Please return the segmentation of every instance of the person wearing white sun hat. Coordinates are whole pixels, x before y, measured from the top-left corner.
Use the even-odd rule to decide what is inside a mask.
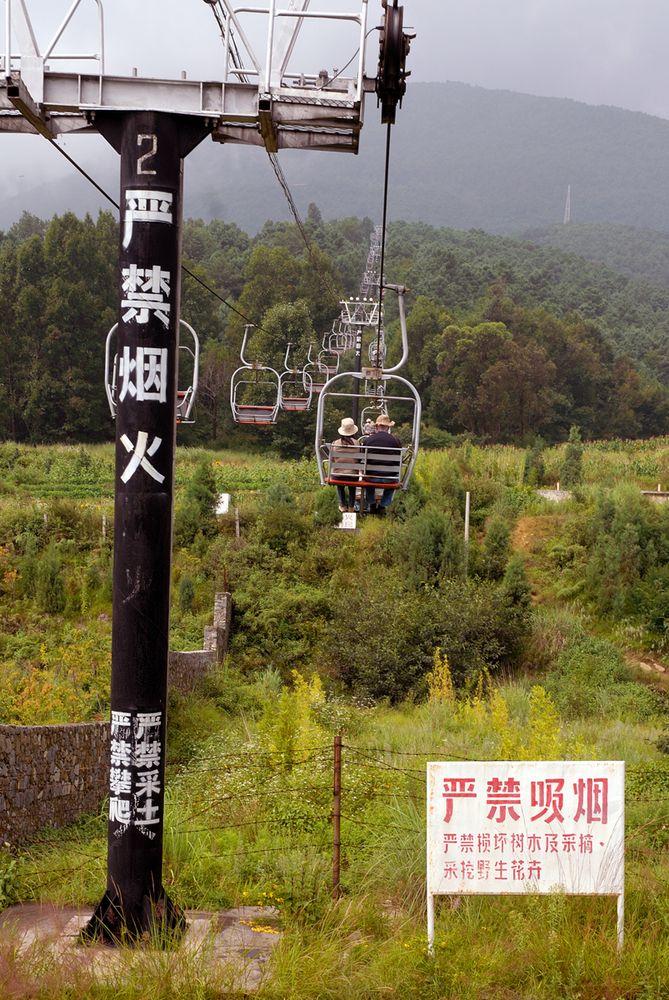
[[[352,418],[347,417],[342,420],[342,422],[338,430],[339,438],[332,442],[333,446],[348,447],[354,447],[358,445],[359,441],[355,436],[359,429]],[[356,486],[336,483],[338,495],[340,512],[351,511],[355,510],[356,494]]]

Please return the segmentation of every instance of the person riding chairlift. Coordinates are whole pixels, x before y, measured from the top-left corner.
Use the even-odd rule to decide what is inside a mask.
[[[380,414],[377,418],[374,432],[362,440],[363,445],[369,448],[384,448],[401,449],[401,443],[397,437],[390,433],[390,428],[396,425],[387,414]],[[394,489],[384,488],[378,504],[375,499],[376,491],[374,486],[366,486],[365,491],[365,500],[364,511],[368,513],[384,515],[391,503],[394,495]],[[368,479],[378,478],[383,481],[382,477],[376,477],[368,476]]]
[[[340,437],[331,444],[334,446],[353,447],[358,445],[360,441],[354,436],[358,432],[358,428],[353,419],[348,417],[343,419],[341,425],[338,430]],[[339,508],[340,512],[353,512],[356,508],[356,486],[352,485],[344,486],[346,485],[336,483],[339,502]],[[348,491],[348,503],[347,500],[347,489]]]

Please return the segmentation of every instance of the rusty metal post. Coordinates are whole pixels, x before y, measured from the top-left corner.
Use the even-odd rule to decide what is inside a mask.
[[[333,809],[332,813],[333,823],[333,862],[332,885],[332,895],[335,900],[341,897],[340,876],[341,850],[340,828],[341,820],[341,761],[342,739],[341,734],[337,734],[334,739],[333,796]]]

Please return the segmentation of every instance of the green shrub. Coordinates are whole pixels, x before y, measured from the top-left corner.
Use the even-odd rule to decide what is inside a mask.
[[[501,579],[505,571],[510,549],[511,530],[508,521],[502,517],[494,515],[488,523],[483,541],[480,563],[480,574],[491,581]]]
[[[580,429],[575,425],[570,428],[569,436],[561,469],[560,480],[563,487],[570,489],[582,483],[583,479],[583,446],[581,438]]]
[[[341,518],[336,490],[333,487],[319,490],[314,503],[314,508],[313,519],[315,524],[322,527],[332,527],[340,522]]]
[[[396,564],[403,563],[412,586],[436,585],[443,579],[460,575],[463,562],[463,546],[459,523],[454,525],[453,516],[430,504],[397,528],[391,539],[390,546]]]
[[[538,437],[525,454],[522,477],[523,483],[533,487],[537,487],[542,485],[545,477],[545,466],[543,454],[545,447],[544,442]]]
[[[52,542],[43,554],[37,565],[36,584],[36,594],[38,605],[43,612],[54,614],[64,612],[66,604],[66,594],[63,573],[63,562],[55,545]]]
[[[193,608],[193,603],[195,595],[195,589],[192,578],[188,574],[181,577],[179,585],[179,608],[181,612],[191,612]]]
[[[564,649],[556,659],[553,670],[546,678],[545,686],[564,717],[585,717],[601,714],[604,696],[610,693],[612,687],[630,682],[630,675],[621,652],[610,642],[589,636],[583,636]],[[608,704],[612,705],[609,697]]]

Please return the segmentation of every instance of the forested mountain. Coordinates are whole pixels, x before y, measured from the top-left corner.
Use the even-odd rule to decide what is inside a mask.
[[[400,221],[389,228],[385,277],[409,285],[410,357],[406,372],[422,394],[426,419],[436,441],[445,433],[470,434],[481,440],[525,442],[539,433],[549,440],[565,440],[571,425],[579,424],[585,437],[648,436],[665,432],[669,415],[669,290],[637,283],[610,269],[560,250],[476,231],[465,232]],[[45,222],[27,215],[0,240],[0,437],[32,441],[84,441],[108,438],[113,433],[103,390],[104,338],[115,319],[117,227],[112,215],[102,212],[96,222],[67,215]],[[287,343],[319,345],[339,313],[338,296],[357,293],[373,224],[368,218],[324,222],[317,206],[310,204],[306,224],[312,246],[307,250],[294,224],[268,222],[254,239],[230,222],[193,220],[185,224],[184,246],[188,267],[235,307],[235,312],[186,274],[184,278],[182,315],[198,329],[203,346],[197,428],[180,432],[184,441],[231,442],[241,433],[231,422],[228,401],[230,375],[237,365],[245,321],[258,325],[247,354],[281,367]],[[285,455],[309,450],[314,422],[309,413],[283,419],[264,437]],[[398,332],[390,296],[386,316],[390,349],[395,348]],[[245,429],[244,442],[260,441],[262,433]]]
[[[522,239],[540,246],[552,246],[602,264],[631,278],[657,285],[664,288],[669,288],[669,234],[635,227],[608,223],[574,223],[541,227],[535,227],[522,233]]]
[[[669,195],[664,166],[669,160],[669,123],[656,117],[611,107],[594,107],[566,99],[546,98],[452,83],[410,83],[392,138],[390,217],[458,228],[510,233],[562,222],[567,185],[571,185],[573,222],[607,222],[669,232]],[[264,152],[257,148],[218,145],[206,140],[186,161],[185,214],[236,223],[249,232],[257,232],[267,218],[289,218],[287,205]],[[326,218],[380,215],[385,131],[380,125],[373,100],[368,100],[359,157],[284,149],[279,157],[300,210],[305,213],[309,202],[316,202]],[[10,226],[24,208],[46,216],[71,208],[79,212],[108,206],[74,170],[45,185],[43,178],[62,166],[56,153],[36,140],[20,171],[6,171],[0,181],[0,226]],[[115,158],[97,138],[68,138],[68,149],[115,198],[118,190],[118,166]],[[23,174],[19,194],[14,173]]]

